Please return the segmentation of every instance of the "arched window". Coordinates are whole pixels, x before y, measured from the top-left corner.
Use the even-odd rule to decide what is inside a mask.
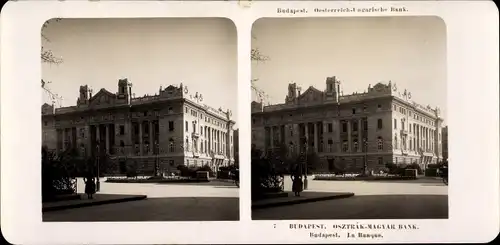
[[[188,121],[185,121],[185,131],[188,132],[188,128],[189,126]]]
[[[382,137],[379,136],[377,139],[377,144],[378,150],[383,150],[383,141]]]
[[[189,140],[190,139],[186,138],[185,143],[185,150],[188,151],[189,151]]]
[[[398,139],[396,134],[394,137],[394,149],[398,149]]]
[[[173,109],[174,108],[170,107],[168,109],[168,114],[172,114],[173,113]]]
[[[169,151],[171,152],[175,152],[175,143],[173,139],[171,137],[169,140]]]

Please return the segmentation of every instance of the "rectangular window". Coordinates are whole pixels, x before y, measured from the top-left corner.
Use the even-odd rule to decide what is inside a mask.
[[[169,125],[168,123],[169,127],[169,131],[174,131],[174,122],[173,121],[169,121]]]
[[[188,125],[189,127],[188,121],[185,121],[185,131],[188,132]]]
[[[347,122],[342,122],[342,132],[345,132],[343,133],[347,132]]]
[[[330,134],[333,130],[333,124],[332,123],[328,123],[328,131]]]
[[[383,165],[383,157],[379,157],[378,159],[378,163],[379,165]]]
[[[120,135],[124,135],[125,133],[125,129],[124,125],[120,125],[119,128],[119,133]]]
[[[382,129],[383,125],[383,123],[382,119],[378,119],[377,122],[377,129]]]
[[[394,129],[397,129],[397,119],[394,119]]]

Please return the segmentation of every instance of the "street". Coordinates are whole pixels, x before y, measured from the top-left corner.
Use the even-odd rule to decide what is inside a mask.
[[[101,180],[101,189],[100,193],[107,194],[127,194],[131,195],[138,194],[147,195],[148,199],[144,200],[70,209],[43,213],[43,220],[46,221],[210,221],[239,220],[239,189],[232,183],[219,182],[199,183],[193,184],[189,183],[185,184],[146,184],[124,183],[108,183]],[[78,186],[78,192],[81,193],[84,189],[83,181],[79,179]]]
[[[437,219],[448,218],[448,187],[444,185],[440,179],[426,179],[411,181],[314,181],[311,176],[308,185],[308,191],[323,192],[354,192],[355,196],[350,198],[315,202],[262,209],[252,211],[252,218],[257,220],[276,219]],[[291,181],[288,176],[285,180],[285,190],[291,191]]]

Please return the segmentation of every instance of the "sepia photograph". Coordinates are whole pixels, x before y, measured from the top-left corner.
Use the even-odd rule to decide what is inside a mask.
[[[43,100],[41,104],[42,138],[42,209],[44,222],[113,221],[239,221],[239,178],[237,108],[237,49],[236,28],[231,20],[223,18],[168,18],[102,19],[50,19],[41,28],[42,48],[41,53],[42,67],[41,90]]]
[[[446,123],[447,109],[447,68],[446,27],[442,18],[430,16],[408,17],[345,17],[311,18],[263,18],[256,21],[252,28],[252,85],[251,120],[251,176],[252,220],[349,219],[448,219],[448,127]]]

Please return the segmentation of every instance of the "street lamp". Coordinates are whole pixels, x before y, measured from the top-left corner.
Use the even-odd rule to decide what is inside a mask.
[[[308,144],[307,139],[308,138],[304,137],[304,158],[305,160],[304,165],[305,165],[303,169],[304,179],[303,184],[304,184],[303,188],[305,191],[308,187],[307,171],[308,165],[308,161],[307,156]]]
[[[96,184],[96,192],[99,192],[100,190],[100,177],[99,179],[100,173],[100,157],[99,159],[100,153],[100,149],[98,144],[96,147],[97,151],[96,156],[97,169]]]
[[[158,176],[159,174],[159,144],[156,140],[154,143],[155,150],[154,148],[156,154],[154,170],[154,176]]]

